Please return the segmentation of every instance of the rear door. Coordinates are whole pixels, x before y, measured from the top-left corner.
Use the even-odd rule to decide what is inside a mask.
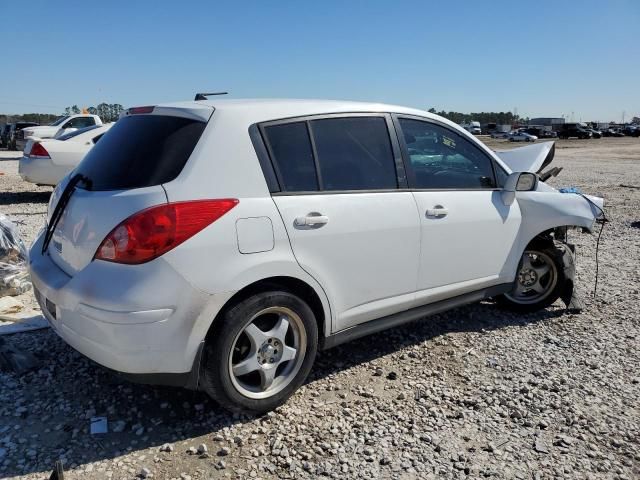
[[[510,271],[506,263],[518,233],[521,221],[521,214],[517,201],[506,207],[501,198],[500,186],[506,177],[506,172],[485,152],[471,140],[446,125],[425,119],[399,116],[395,118],[406,166],[408,180],[417,203],[421,225],[421,256],[416,297],[417,304],[440,300],[508,281],[504,273]]]
[[[89,179],[89,184],[80,184],[70,199],[54,232],[48,251],[54,262],[69,275],[73,275],[90,263],[102,241],[119,223],[140,210],[167,202],[167,197],[162,185],[178,176],[199,140],[213,111],[212,107],[201,106],[190,110],[164,107],[133,109],[113,126],[90,151],[73,173],[83,175]],[[55,189],[49,211],[50,215],[67,183],[68,178]]]
[[[334,319],[333,331],[338,331],[372,319],[411,308],[416,287],[420,242],[419,224],[415,201],[409,191],[399,189],[406,186],[399,149],[390,135],[391,118],[387,115],[352,114],[291,120],[261,125],[261,131],[276,171],[281,191],[272,195],[285,224],[295,256],[301,267],[316,279],[328,294]]]

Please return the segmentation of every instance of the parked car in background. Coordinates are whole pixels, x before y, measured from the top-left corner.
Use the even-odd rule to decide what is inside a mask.
[[[56,185],[81,162],[84,157],[111,127],[111,124],[87,127],[64,135],[55,139],[38,139],[31,136],[24,150],[24,154],[19,163],[19,173],[23,180],[40,185]]]
[[[475,135],[479,135],[482,133],[481,128],[480,122],[476,121],[471,121],[471,122],[461,125],[464,129],[471,133]]]
[[[557,138],[557,134],[552,130],[548,130],[544,128],[538,127],[528,127],[521,130],[525,131],[525,132],[535,136],[539,139],[542,138]]]
[[[591,133],[593,139],[598,139],[602,138],[602,133],[601,131],[590,128],[589,128],[585,130]]]
[[[491,138],[508,138],[509,134],[509,132],[505,132],[495,131],[490,133]]]
[[[1,129],[0,130],[0,147],[8,147],[8,141],[9,133],[11,128],[11,124],[9,123],[4,125],[3,125]]]
[[[572,250],[562,242],[567,225],[592,230],[603,199],[560,193],[534,174],[553,159],[552,142],[496,153],[456,124],[425,111],[375,103],[304,100],[233,100],[185,102],[129,109],[52,193],[47,215],[48,226],[31,247],[29,267],[36,298],[53,329],[74,348],[102,365],[143,381],[203,389],[228,410],[264,412],[281,405],[305,380],[319,350],[458,306],[490,297],[517,311],[536,311],[571,293],[573,278]],[[523,170],[512,173],[509,161]]]
[[[577,124],[564,124],[561,129],[558,133],[558,137],[561,139],[577,138],[582,139],[588,139],[592,138],[591,132],[584,127]]]
[[[90,114],[77,114],[73,115],[60,117],[50,125],[33,127],[25,129],[16,139],[16,145],[19,149],[23,150],[27,142],[27,137],[32,136],[43,139],[46,138],[53,138],[85,128],[98,125],[102,125],[102,121],[99,116]]]
[[[512,142],[522,142],[520,141],[529,142],[535,142],[539,138],[536,136],[528,133],[524,131],[520,130],[521,131],[516,131],[509,133],[508,139]]]
[[[640,128],[632,125],[627,125],[623,130],[623,132],[625,136],[638,137],[640,136]]]
[[[623,137],[626,135],[617,129],[613,128],[611,128],[606,130],[602,131],[603,136],[608,137]]]
[[[17,137],[21,134],[23,129],[35,126],[38,126],[38,124],[34,122],[18,122],[11,124],[7,135],[6,144],[8,150],[18,150],[17,141]]]

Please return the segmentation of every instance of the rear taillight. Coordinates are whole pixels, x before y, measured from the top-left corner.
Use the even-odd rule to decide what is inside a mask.
[[[33,143],[29,152],[28,155],[30,158],[43,159],[48,159],[51,157],[50,156],[47,150],[39,143]]]
[[[95,255],[95,259],[127,264],[138,264],[147,262],[160,256],[179,245],[221,217],[240,202],[236,199],[218,199],[181,202],[160,205],[143,210],[126,219],[109,233],[102,242]]]

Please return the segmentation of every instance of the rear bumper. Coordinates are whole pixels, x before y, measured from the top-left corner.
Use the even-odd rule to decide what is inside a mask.
[[[111,370],[156,379],[157,383],[168,383],[161,380],[163,375],[169,378],[187,378],[198,362],[198,353],[212,320],[230,295],[208,295],[191,287],[162,257],[143,265],[128,266],[93,260],[85,269],[70,277],[55,264],[48,254],[41,255],[42,235],[33,244],[30,256],[30,271],[35,293],[44,315],[58,335],[77,351]]]
[[[71,168],[67,167],[63,167],[56,165],[49,159],[32,158],[23,156],[19,162],[19,168],[18,172],[23,180],[32,183],[43,185],[50,185],[55,186],[68,174]]]

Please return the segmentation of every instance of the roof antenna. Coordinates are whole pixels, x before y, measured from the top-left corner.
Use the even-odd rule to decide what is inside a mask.
[[[222,95],[225,95],[229,93],[227,92],[213,92],[209,93],[196,93],[194,101],[207,100],[208,95],[209,96]]]

